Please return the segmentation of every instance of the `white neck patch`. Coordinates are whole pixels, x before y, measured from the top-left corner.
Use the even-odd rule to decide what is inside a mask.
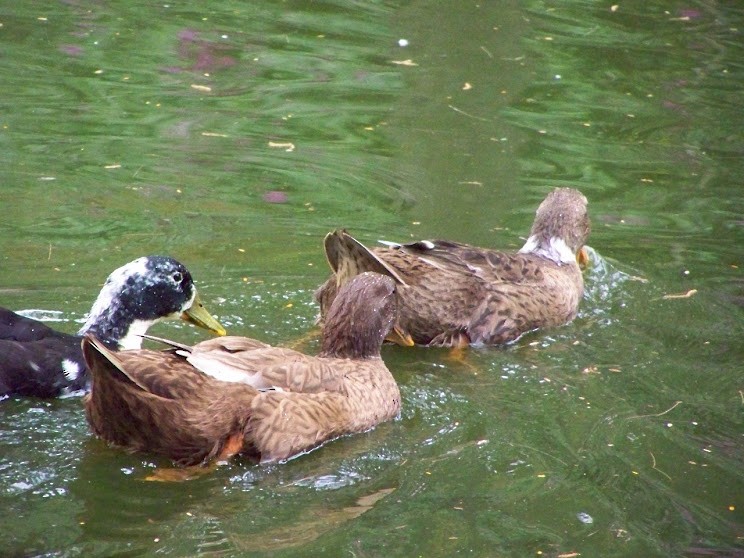
[[[143,339],[141,336],[145,334],[150,327],[155,323],[155,321],[135,320],[129,328],[126,334],[119,342],[119,349],[124,350],[141,349]]]
[[[540,244],[536,236],[532,235],[528,239],[525,244],[518,253],[531,253],[550,260],[558,264],[563,264],[576,263],[576,256],[563,239],[555,237],[551,237],[547,245]]]

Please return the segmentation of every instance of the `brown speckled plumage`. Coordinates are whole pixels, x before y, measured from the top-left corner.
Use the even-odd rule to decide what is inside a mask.
[[[316,292],[323,320],[339,286],[358,273],[371,270],[388,274],[403,284],[398,287],[399,308],[398,329],[411,335],[416,344],[458,346],[469,344],[502,344],[510,342],[533,329],[564,324],[575,318],[583,292],[583,277],[575,257],[586,241],[590,230],[586,198],[577,189],[559,188],[550,193],[538,208],[528,241],[518,253],[508,253],[442,240],[424,241],[369,250],[343,230],[330,233],[325,242],[327,258],[334,273]]]
[[[320,356],[312,357],[289,349],[275,348],[249,338],[225,337],[198,344],[193,349],[181,347],[167,351],[140,350],[113,353],[90,336],[83,341],[83,350],[92,374],[92,390],[85,403],[88,421],[94,433],[112,444],[136,451],[145,451],[165,455],[181,465],[197,464],[242,453],[264,462],[286,459],[341,435],[364,431],[398,415],[401,397],[396,383],[380,357],[380,347],[396,318],[395,284],[390,278],[374,273],[363,273],[342,288],[328,312]],[[245,373],[239,382],[224,382],[197,369],[188,361],[193,356],[197,366],[218,374],[220,366]]]

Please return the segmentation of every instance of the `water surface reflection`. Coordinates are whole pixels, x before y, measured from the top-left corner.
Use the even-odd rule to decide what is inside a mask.
[[[168,253],[188,264],[210,309],[234,332],[276,343],[294,343],[312,329],[316,310],[310,293],[327,275],[320,242],[327,231],[344,225],[365,239],[445,238],[508,249],[521,247],[537,204],[553,186],[578,186],[590,199],[593,256],[581,313],[572,325],[527,335],[512,347],[471,350],[460,361],[441,350],[385,348],[383,355],[402,387],[401,419],[278,466],[256,467],[238,460],[187,483],[149,483],[142,480],[165,462],[112,450],[89,436],[78,400],[0,402],[0,503],[7,512],[1,541],[12,555],[139,554],[445,556],[459,555],[739,556],[744,540],[741,389],[743,161],[740,128],[744,9],[707,2],[603,5],[578,1],[478,4],[311,2],[226,2],[206,8],[199,3],[107,6],[86,2],[19,6],[0,14],[5,50],[0,123],[0,203],[9,210],[0,224],[3,306],[63,312],[54,326],[74,332],[109,271],[141,254]],[[166,323],[153,332],[191,343],[203,337],[191,327]],[[312,353],[318,342],[308,337],[301,346]]]

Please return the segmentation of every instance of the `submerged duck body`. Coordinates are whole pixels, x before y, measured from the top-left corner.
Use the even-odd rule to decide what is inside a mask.
[[[359,272],[370,270],[391,275],[403,284],[398,287],[399,307],[398,328],[410,335],[417,344],[441,346],[463,346],[469,344],[507,344],[533,329],[562,325],[575,319],[583,292],[583,277],[576,258],[587,239],[590,229],[586,197],[576,189],[560,188],[551,192],[539,206],[528,240],[517,253],[509,253],[443,240],[429,240],[369,249],[341,229],[327,235],[325,242],[326,254],[334,274],[316,291],[322,320],[340,285]]]
[[[395,284],[390,278],[372,273],[362,273],[340,289],[335,303],[328,310],[320,353],[316,357],[242,337],[224,337],[203,342],[191,347],[173,344],[175,348],[167,351],[140,350],[114,353],[89,335],[83,342],[83,349],[92,374],[92,390],[85,400],[86,416],[93,432],[108,443],[134,451],[144,451],[164,455],[180,465],[195,465],[241,453],[261,462],[283,460],[312,449],[326,441],[347,434],[364,431],[399,414],[401,396],[396,383],[379,355],[384,336],[392,329],[396,316]]]
[[[109,348],[114,350],[140,348],[143,335],[153,323],[170,318],[181,318],[221,335],[226,332],[201,304],[190,273],[182,264],[172,258],[159,256],[150,256],[137,259],[119,268],[110,274],[97,298],[85,323],[76,335],[59,332],[36,320],[25,317],[0,307],[0,395],[17,395],[41,397],[53,397],[88,389],[89,378],[80,346],[82,336],[90,332]]]

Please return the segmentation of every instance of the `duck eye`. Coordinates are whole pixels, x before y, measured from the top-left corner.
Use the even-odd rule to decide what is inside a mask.
[[[175,272],[172,277],[175,283],[181,283],[181,282],[183,279],[183,275],[179,272]]]

